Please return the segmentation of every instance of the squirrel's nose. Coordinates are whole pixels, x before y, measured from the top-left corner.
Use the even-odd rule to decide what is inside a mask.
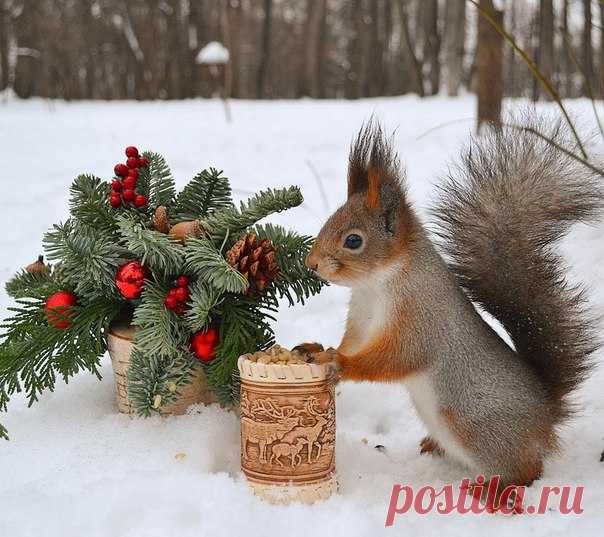
[[[318,267],[318,263],[312,251],[306,256],[305,263],[307,267],[311,270],[316,271]]]

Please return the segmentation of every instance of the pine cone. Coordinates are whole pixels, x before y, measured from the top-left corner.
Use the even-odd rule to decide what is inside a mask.
[[[236,268],[249,281],[249,290],[264,291],[269,284],[276,279],[280,272],[280,269],[276,262],[276,251],[274,246],[270,240],[264,239],[259,241],[257,237],[254,233],[248,233],[236,242],[226,254],[225,258],[229,265]]]

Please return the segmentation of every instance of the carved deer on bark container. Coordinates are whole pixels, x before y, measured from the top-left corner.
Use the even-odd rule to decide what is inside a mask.
[[[318,405],[318,400],[314,397],[309,397],[306,404],[306,409],[307,413],[315,418],[315,424],[312,426],[299,426],[295,427],[284,435],[281,439],[282,442],[292,444],[297,440],[301,440],[306,443],[308,447],[307,451],[308,463],[312,463],[312,450],[317,445],[318,451],[315,461],[320,457],[322,449],[322,444],[318,442],[318,438],[328,420],[322,412],[321,414]]]
[[[292,407],[284,407],[280,408],[270,399],[255,401],[251,413],[253,416],[265,416],[277,422],[260,422],[248,417],[242,417],[241,422],[241,430],[244,443],[242,446],[242,453],[245,459],[249,459],[247,449],[249,443],[257,444],[259,448],[259,461],[268,463],[266,455],[267,446],[280,439],[300,422],[300,416],[292,416],[296,413],[296,409]]]

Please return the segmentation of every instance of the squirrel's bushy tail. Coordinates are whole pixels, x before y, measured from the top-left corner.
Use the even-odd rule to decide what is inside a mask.
[[[454,169],[441,191],[441,200],[435,212],[440,236],[452,270],[469,297],[500,321],[511,337],[520,358],[530,364],[544,383],[552,400],[553,422],[557,424],[571,413],[571,406],[566,397],[584,378],[590,367],[590,356],[598,347],[593,323],[586,311],[583,289],[567,282],[564,276],[564,263],[552,248],[573,223],[593,219],[603,207],[602,178],[546,141],[524,130],[508,128],[501,131],[493,131],[473,141],[463,154],[461,164]],[[540,121],[529,125],[563,147],[571,147],[560,124],[548,127]]]

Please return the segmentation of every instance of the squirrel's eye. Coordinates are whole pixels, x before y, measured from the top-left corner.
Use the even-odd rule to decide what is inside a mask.
[[[363,242],[363,241],[362,237],[357,234],[351,234],[346,237],[346,238],[344,242],[344,247],[353,250],[360,248]]]

